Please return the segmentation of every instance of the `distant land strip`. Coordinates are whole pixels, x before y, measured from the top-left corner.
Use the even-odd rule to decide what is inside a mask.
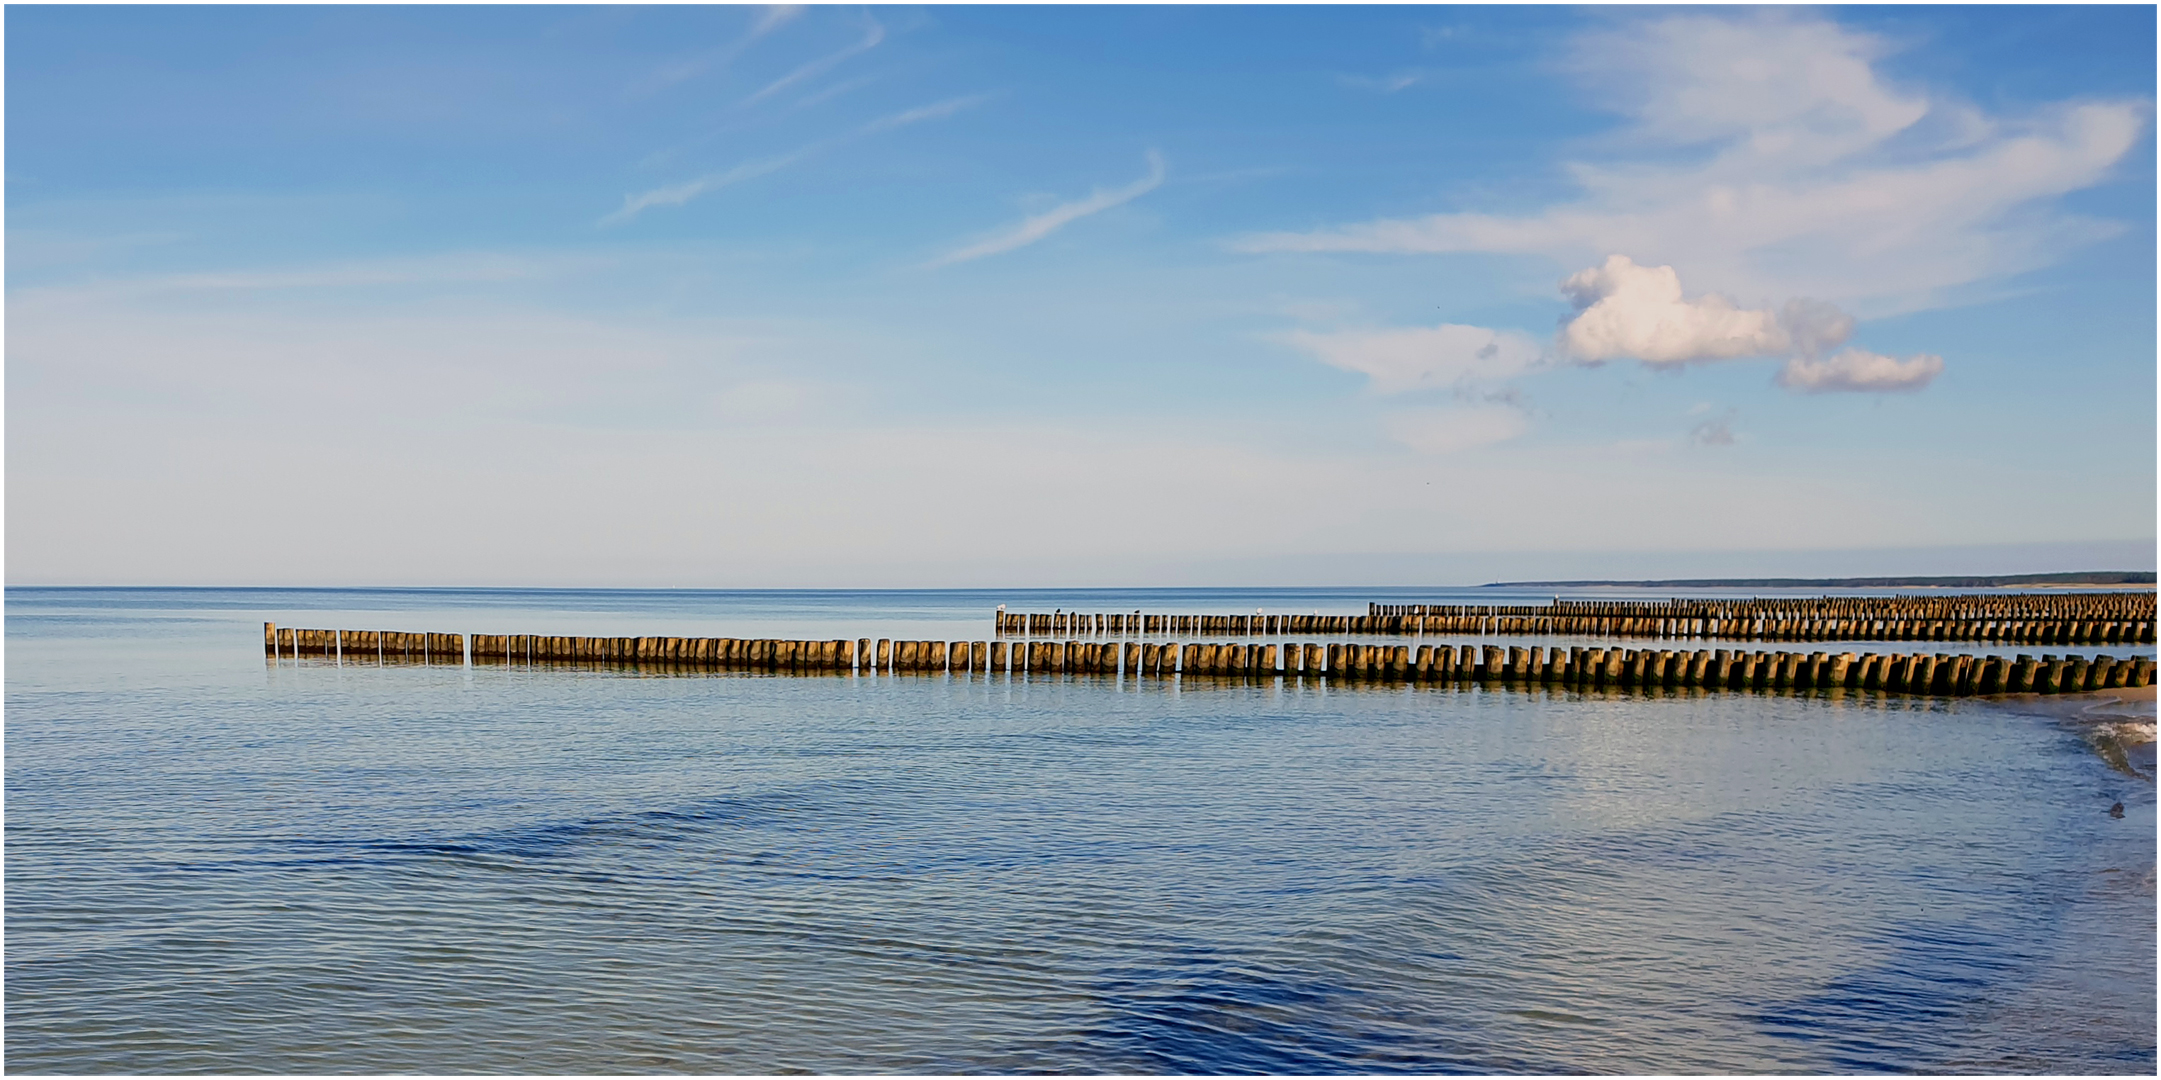
[[[1523,581],[1489,583],[1483,587],[1591,587],[1682,588],[1894,588],[1911,587],[1986,588],[2037,585],[2091,586],[2098,585],[2155,585],[2158,577],[2154,571],[2098,571],[1994,576],[1866,577],[1809,579],[1791,578],[1742,578],[1720,579]]]

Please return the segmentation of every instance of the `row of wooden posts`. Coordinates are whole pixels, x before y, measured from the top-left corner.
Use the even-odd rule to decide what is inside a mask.
[[[1368,605],[1369,616],[1446,615],[1559,615],[1621,617],[1681,617],[1700,618],[1973,620],[2150,621],[2156,617],[2156,592],[2118,590],[2106,592],[2039,592],[1919,595],[1671,599],[1662,601],[1555,599],[1548,605]]]
[[[2059,693],[2153,683],[2152,658],[1875,654],[1461,645],[1393,646],[1303,642],[1240,644],[1049,641],[985,641],[807,640],[649,637],[625,638],[435,634],[291,629],[265,624],[266,654],[274,658],[315,656],[367,662],[631,665],[789,673],[1110,675],[1134,678],[1209,677],[1228,678],[1325,677],[1340,681],[1523,684],[1606,687],[1698,687],[1718,689],[1850,689],[1955,696],[2017,692]]]
[[[999,613],[995,622],[1002,636],[1060,638],[1078,636],[1225,636],[1457,634],[1482,636],[1541,635],[1800,641],[1973,641],[2045,645],[2155,642],[2155,620],[1945,619],[1838,617],[1785,619],[1760,616],[1451,613],[1346,615],[1153,615],[1140,612],[1100,614],[1061,611],[1048,614]]]

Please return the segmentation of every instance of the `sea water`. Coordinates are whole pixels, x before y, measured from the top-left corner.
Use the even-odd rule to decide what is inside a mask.
[[[2096,751],[2092,726],[2016,703],[1865,694],[1640,693],[1075,677],[850,677],[265,661],[260,624],[450,632],[987,639],[995,604],[1019,611],[1363,613],[1365,602],[1537,602],[1484,590],[1027,593],[128,590],[9,589],[6,602],[6,1065],[15,1072],[1748,1072],[2153,1072],[2155,1052],[2155,796],[2148,768]]]

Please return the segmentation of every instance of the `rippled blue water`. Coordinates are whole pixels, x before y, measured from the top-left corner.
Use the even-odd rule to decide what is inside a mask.
[[[2151,1072],[2155,1069],[2155,816],[2152,784],[2109,768],[2072,724],[1981,701],[1931,702],[1871,696],[1650,695],[1286,684],[1129,684],[1107,679],[811,678],[263,663],[259,623],[452,631],[984,638],[989,609],[1357,611],[1381,593],[520,593],[17,589],[7,593],[6,1061],[14,1072],[883,1072],[1877,1071]]]

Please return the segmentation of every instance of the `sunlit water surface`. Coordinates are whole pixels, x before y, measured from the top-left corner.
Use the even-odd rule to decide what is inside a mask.
[[[1619,694],[1065,679],[813,677],[265,664],[259,624],[456,631],[985,638],[989,609],[1362,611],[1365,599],[1512,602],[1482,593],[720,594],[16,590],[7,594],[6,1065],[16,1072],[1686,1072],[1915,1070],[2146,1073],[2155,1070],[2155,815],[2152,783],[2110,767],[2073,724],[1980,701],[1932,702],[1869,695]]]

